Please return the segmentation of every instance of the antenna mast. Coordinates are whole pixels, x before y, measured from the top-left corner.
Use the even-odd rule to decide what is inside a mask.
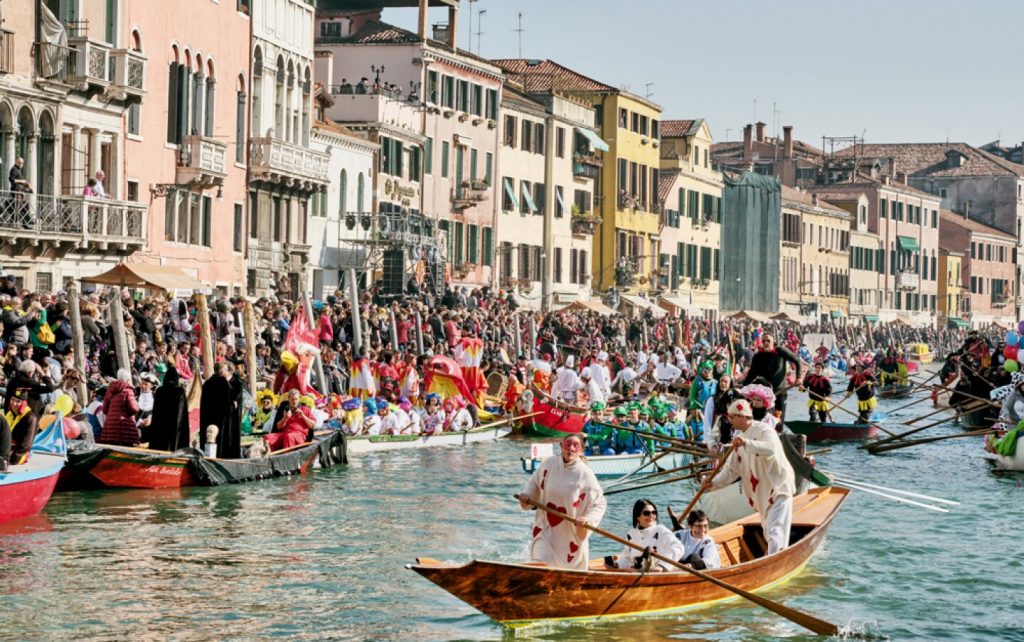
[[[481,36],[483,35],[482,26],[482,20],[483,16],[487,13],[487,9],[483,9],[478,12],[477,25],[478,29],[476,33],[477,39],[477,55],[481,55]]]
[[[518,14],[518,28],[513,30],[518,33],[518,57],[521,59],[523,55],[522,50],[522,35],[524,30],[522,26],[522,21],[523,15],[520,11]]]

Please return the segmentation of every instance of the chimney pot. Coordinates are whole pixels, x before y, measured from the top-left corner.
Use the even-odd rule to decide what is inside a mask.
[[[789,159],[793,158],[793,146],[792,131],[793,127],[791,125],[783,126],[784,140],[784,158]]]
[[[743,157],[745,161],[749,161],[752,156],[752,124],[748,124],[743,128],[744,155]]]
[[[759,142],[764,142],[764,136],[766,123],[762,122],[756,122],[756,140]]]

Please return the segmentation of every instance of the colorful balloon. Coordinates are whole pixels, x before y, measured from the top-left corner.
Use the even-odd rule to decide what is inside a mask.
[[[59,394],[53,408],[65,416],[70,415],[73,409],[74,403],[70,396],[66,394]]]
[[[1003,354],[1007,359],[1016,360],[1018,357],[1019,346],[1009,346],[1009,345],[1004,348]]]
[[[1024,334],[1024,320],[1021,320],[1018,325],[1018,331],[1020,334]]]
[[[1018,362],[1012,359],[1008,359],[1003,365],[1004,368],[1007,372],[1012,373],[1019,371],[1019,366]]]

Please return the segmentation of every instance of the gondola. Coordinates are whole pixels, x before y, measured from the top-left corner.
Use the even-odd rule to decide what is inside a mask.
[[[786,420],[785,425],[794,433],[807,436],[808,443],[819,443],[829,441],[861,441],[873,438],[878,434],[878,428],[876,424],[815,422],[799,420]]]
[[[632,570],[608,570],[601,559],[592,560],[588,570],[560,569],[533,562],[517,563],[476,560],[460,565],[419,557],[409,568],[505,626],[520,626],[539,621],[592,619],[662,613],[704,606],[735,597],[733,593],[686,572],[639,573]],[[712,576],[748,591],[758,591],[785,581],[804,568],[823,540],[829,526],[848,495],[848,490],[831,487],[814,489],[794,499],[790,547],[771,555],[765,555],[766,546],[758,514],[714,529],[710,533],[719,546],[723,568],[709,572]]]
[[[883,399],[898,399],[907,397],[912,393],[915,388],[915,386],[908,384],[891,384],[884,387],[876,388],[876,396]]]
[[[36,515],[45,507],[53,493],[60,473],[66,462],[66,444],[62,430],[62,421],[57,417],[35,437],[28,462],[23,464],[13,465],[4,473],[0,473],[0,524]]]

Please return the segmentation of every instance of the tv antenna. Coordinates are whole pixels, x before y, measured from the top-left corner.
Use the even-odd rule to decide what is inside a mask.
[[[483,16],[487,13],[487,9],[483,9],[478,12],[477,23],[477,31],[475,35],[477,36],[477,55],[481,55],[481,37],[484,33],[482,30],[482,20]]]
[[[518,28],[512,31],[517,32],[518,36],[518,56],[521,60],[523,54],[522,51],[522,35],[524,31],[522,25],[522,21],[523,15],[520,11],[518,14]]]
[[[645,83],[645,99],[650,99],[653,95],[653,91],[652,93],[651,88],[655,83],[653,82]]]

